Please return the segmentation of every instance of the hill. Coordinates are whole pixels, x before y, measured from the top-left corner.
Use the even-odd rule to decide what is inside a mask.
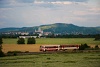
[[[66,33],[73,34],[78,34],[76,33],[80,34],[78,33],[83,34],[99,34],[100,32],[100,27],[82,27],[71,24],[60,23],[56,23],[56,24],[47,25],[39,26],[45,31],[49,31],[55,33],[62,33],[62,34]]]
[[[65,33],[70,34],[100,34],[100,27],[83,27],[71,24],[61,23],[54,23],[56,24],[43,25],[31,27],[27,27],[17,28],[4,28],[0,29],[0,32],[34,32],[36,29],[40,28],[45,32],[50,32],[54,33],[67,34]]]

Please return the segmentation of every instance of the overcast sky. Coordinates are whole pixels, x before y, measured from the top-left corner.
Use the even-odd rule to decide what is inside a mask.
[[[0,0],[0,28],[11,27],[29,27],[42,25],[46,24],[61,23],[66,23],[71,24],[69,23],[74,24],[80,26],[91,27],[100,26],[100,0]]]

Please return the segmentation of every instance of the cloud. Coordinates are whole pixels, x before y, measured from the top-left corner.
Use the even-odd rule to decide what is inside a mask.
[[[63,23],[70,23],[78,25],[89,26],[94,26],[94,25],[96,26],[100,24],[100,19],[99,21],[100,14],[100,10],[99,6],[96,6],[98,5],[93,3],[95,2],[91,2],[91,0],[90,1],[90,2],[87,0],[0,0],[0,27],[10,27],[15,26],[15,27],[32,26],[36,26],[44,24],[48,24],[60,22]]]
[[[40,1],[34,1],[35,4],[66,4],[64,5],[68,4],[72,4],[72,2],[66,1],[54,1],[50,2]]]
[[[32,3],[36,0],[16,0],[17,2],[22,3]]]
[[[88,0],[34,0],[34,4],[62,4],[66,5],[75,3],[82,2],[86,2]]]
[[[91,11],[100,13],[100,8],[98,7],[94,7],[89,9]]]
[[[75,2],[86,2],[88,0],[35,0],[33,1],[37,1],[41,2],[39,1],[48,2],[55,2],[59,1],[62,2],[66,1]]]
[[[86,2],[88,0],[0,0],[0,8],[10,8],[19,7],[23,7],[27,6],[25,7],[30,6],[39,6],[39,3],[41,7],[41,4],[43,8],[43,6],[46,7],[51,8],[53,6],[58,4],[59,5],[67,5],[74,4],[80,2]]]

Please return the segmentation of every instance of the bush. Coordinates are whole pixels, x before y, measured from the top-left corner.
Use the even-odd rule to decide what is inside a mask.
[[[100,34],[99,34],[95,36],[95,40],[100,40]]]
[[[24,38],[19,38],[17,42],[17,44],[25,44],[25,42]]]
[[[95,50],[98,50],[99,48],[99,46],[97,45],[95,45]]]
[[[86,50],[84,49],[89,48],[91,47],[86,44],[82,44],[79,46],[79,50]]]
[[[1,50],[0,53],[0,57],[4,57],[5,55]]]
[[[9,56],[17,56],[17,53],[23,53],[20,51],[8,51],[7,54]]]
[[[0,46],[3,42],[1,36],[0,38]]]
[[[28,38],[27,43],[28,44],[35,44],[36,43],[35,38]]]

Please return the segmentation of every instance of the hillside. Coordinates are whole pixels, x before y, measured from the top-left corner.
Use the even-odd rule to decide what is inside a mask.
[[[56,33],[67,34],[65,33],[72,34],[78,34],[76,33],[81,34],[100,34],[100,27],[85,27],[77,26],[72,24],[60,23],[56,23],[54,24],[44,25],[31,27],[27,27],[17,28],[4,28],[0,29],[0,32],[33,32],[40,27],[44,32],[49,32]]]

